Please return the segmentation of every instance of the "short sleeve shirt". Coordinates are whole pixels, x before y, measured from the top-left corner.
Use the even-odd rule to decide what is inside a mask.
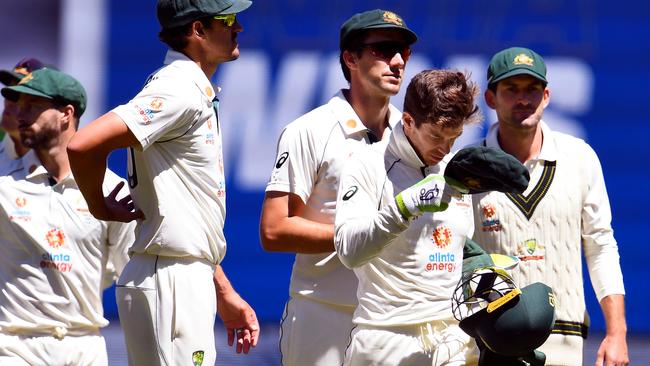
[[[276,161],[266,191],[276,191],[293,193],[300,197],[307,207],[302,217],[321,223],[334,224],[337,194],[341,170],[352,154],[374,140],[341,91],[325,104],[302,116],[285,127],[279,140]],[[341,264],[335,252],[322,254],[296,254],[289,292],[331,304],[355,306],[356,302],[356,293],[357,281],[353,273]],[[390,105],[388,127],[384,132],[383,140],[387,140],[390,135],[390,129],[401,119],[401,114],[394,106]]]
[[[225,254],[226,244],[223,230],[226,211],[225,196],[225,181],[221,133],[216,108],[215,91],[210,81],[196,63],[180,53],[169,50],[166,56],[165,66],[150,76],[143,90],[126,104],[117,107],[113,111],[123,120],[141,145],[129,150],[128,173],[132,197],[137,208],[143,211],[145,219],[138,222],[135,243],[131,252],[169,256],[202,258],[216,264],[220,262]]]
[[[57,327],[68,329],[94,329],[107,325],[108,321],[103,317],[102,290],[116,278],[128,260],[127,249],[133,243],[135,223],[123,223],[99,221],[90,214],[88,207],[71,174],[54,185],[33,151],[29,151],[25,156],[13,162],[0,178],[0,245],[2,252],[0,259],[0,331],[13,332],[47,332]],[[122,179],[107,169],[102,190],[107,196]],[[128,193],[125,188],[118,198]]]

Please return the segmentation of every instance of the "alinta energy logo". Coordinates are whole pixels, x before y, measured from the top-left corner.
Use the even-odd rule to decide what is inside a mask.
[[[482,222],[482,231],[500,231],[502,227],[500,220],[495,217],[497,211],[495,205],[491,203],[488,203],[482,206],[482,215],[484,219]]]
[[[25,208],[28,202],[26,198],[18,196],[20,197],[16,197],[14,202],[16,206],[15,210],[9,214],[9,221],[20,221],[27,222],[31,221],[32,217],[31,216],[31,212]]]
[[[433,232],[432,237],[433,242],[435,243],[437,247],[443,249],[449,246],[451,242],[452,232],[447,226],[441,226],[436,228]]]
[[[70,254],[60,251],[65,243],[65,236],[62,230],[56,228],[49,230],[46,234],[46,239],[48,244],[55,252],[47,252],[42,254],[40,265],[41,268],[46,268],[55,269],[61,272],[71,272],[72,263]]]
[[[455,254],[450,252],[436,252],[428,256],[428,261],[425,266],[425,271],[438,271],[451,272],[455,271],[457,267]],[[452,230],[445,226],[441,226],[436,228],[432,234],[432,239],[438,249],[445,249],[451,244],[452,236]]]
[[[50,229],[46,234],[46,240],[48,244],[51,248],[57,249],[65,244],[65,234],[59,229]]]

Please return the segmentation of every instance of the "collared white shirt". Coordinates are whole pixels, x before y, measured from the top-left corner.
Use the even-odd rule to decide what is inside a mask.
[[[530,194],[540,180],[544,169],[545,162],[555,162],[559,164],[570,164],[579,168],[572,171],[573,176],[569,178],[575,182],[585,182],[581,185],[580,197],[572,197],[581,201],[581,211],[574,214],[580,215],[580,235],[593,288],[599,301],[607,295],[625,293],[622,275],[620,267],[618,248],[611,225],[611,210],[600,162],[594,150],[582,140],[562,133],[551,130],[547,124],[541,121],[543,140],[540,154],[524,164],[528,169],[530,174],[530,183],[524,195]],[[499,123],[495,123],[490,128],[485,140],[487,146],[500,148],[497,137]],[[475,202],[475,212],[478,216],[482,211],[481,202],[478,198]],[[477,230],[482,230],[481,225],[485,220],[477,216],[476,224]],[[485,195],[488,199],[492,196],[502,196],[502,193],[492,192]],[[488,243],[478,243],[488,245],[491,250],[496,244]],[[574,245],[579,247],[581,243],[568,243],[564,246]],[[549,258],[550,262],[557,259]]]
[[[163,67],[150,76],[143,90],[125,105],[119,106],[113,110],[125,123],[140,143],[138,147],[130,150],[128,165],[131,194],[137,208],[143,211],[146,218],[138,222],[135,242],[131,252],[182,257],[188,256],[205,259],[216,264],[221,262],[226,252],[226,242],[223,230],[226,212],[224,168],[220,128],[213,102],[216,98],[214,89],[210,81],[196,63],[180,53],[169,50]]]
[[[369,132],[343,94],[343,90],[339,92],[325,104],[309,112],[286,126],[279,139],[276,161],[266,191],[288,192],[298,195],[307,206],[301,217],[320,223],[333,224],[336,210],[336,200],[341,170],[355,152],[371,142]],[[291,280],[290,292],[293,296],[297,294],[331,304],[355,306],[356,302],[356,293],[357,281],[353,273],[341,264],[335,252],[319,254],[296,254]],[[401,114],[394,106],[389,105],[389,127],[383,133],[383,143],[387,141],[392,127],[400,120]]]
[[[359,303],[354,316],[354,323],[375,326],[391,326],[415,324],[436,320],[452,318],[451,296],[461,276],[462,268],[463,246],[466,238],[471,237],[474,229],[470,195],[453,196],[446,211],[434,213],[426,213],[409,222],[403,219],[396,206],[394,196],[425,178],[429,174],[442,174],[453,154],[449,154],[438,164],[427,167],[419,158],[404,134],[403,125],[399,124],[395,128],[385,151],[380,148],[370,148],[353,156],[343,172],[337,205],[335,245],[342,262],[353,269],[359,280],[357,294]]]
[[[103,315],[102,291],[114,281],[128,260],[127,250],[133,241],[134,223],[105,222],[97,220],[89,213],[87,205],[72,175],[55,184],[32,150],[24,156],[12,162],[0,180],[0,249],[0,332],[36,333],[51,332],[58,327],[68,330],[95,330],[108,324]],[[108,195],[121,179],[107,169],[103,187],[104,194]]]

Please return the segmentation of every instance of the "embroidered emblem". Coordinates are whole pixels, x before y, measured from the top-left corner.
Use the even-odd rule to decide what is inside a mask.
[[[539,244],[535,238],[531,239],[528,239],[517,245],[517,251],[516,255],[521,261],[538,260],[542,260],[545,258],[544,247],[540,244]]]
[[[522,53],[522,54],[517,55],[513,60],[513,64],[516,65],[525,65],[530,66],[532,67],[534,62],[532,58],[531,58],[527,55]]]
[[[403,26],[403,22],[401,18],[396,14],[392,12],[386,10],[383,14],[383,18],[384,22],[391,23],[395,24],[399,26]]]
[[[194,366],[201,366],[203,362],[204,358],[204,351],[196,351],[192,353],[192,361]]]

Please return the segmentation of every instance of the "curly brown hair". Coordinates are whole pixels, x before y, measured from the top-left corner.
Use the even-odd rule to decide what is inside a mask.
[[[430,123],[447,128],[455,128],[459,126],[482,121],[482,115],[475,101],[479,92],[479,87],[466,74],[459,71],[441,69],[439,70],[424,70],[413,77],[407,87],[404,104],[404,111],[412,116],[417,127],[424,123]]]

